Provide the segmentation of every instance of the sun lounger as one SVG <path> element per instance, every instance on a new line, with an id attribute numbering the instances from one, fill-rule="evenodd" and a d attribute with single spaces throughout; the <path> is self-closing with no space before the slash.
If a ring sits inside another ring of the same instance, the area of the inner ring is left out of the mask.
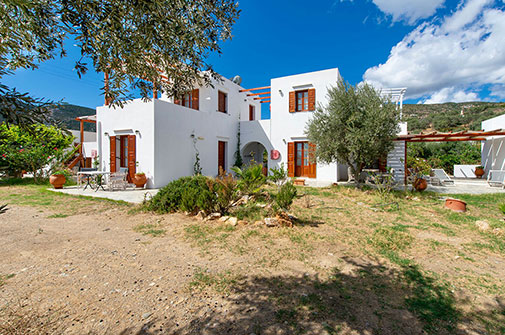
<path id="1" fill-rule="evenodd" d="M 443 169 L 432 169 L 434 175 L 430 179 L 431 184 L 434 185 L 444 186 L 449 185 L 454 185 L 454 181 L 447 174 Z"/>
<path id="2" fill-rule="evenodd" d="M 490 186 L 495 186 L 505 188 L 505 171 L 503 170 L 491 170 L 488 172 L 488 176 L 487 181 Z"/>

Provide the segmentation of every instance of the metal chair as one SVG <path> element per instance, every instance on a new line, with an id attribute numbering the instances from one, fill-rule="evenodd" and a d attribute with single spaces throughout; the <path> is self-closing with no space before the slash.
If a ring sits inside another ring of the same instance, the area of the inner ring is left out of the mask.
<path id="1" fill-rule="evenodd" d="M 109 179 L 109 188 L 112 192 L 113 191 L 117 189 L 122 190 L 126 190 L 127 184 L 128 186 L 127 178 L 128 172 L 128 168 L 119 168 L 118 172 L 111 173 Z"/>

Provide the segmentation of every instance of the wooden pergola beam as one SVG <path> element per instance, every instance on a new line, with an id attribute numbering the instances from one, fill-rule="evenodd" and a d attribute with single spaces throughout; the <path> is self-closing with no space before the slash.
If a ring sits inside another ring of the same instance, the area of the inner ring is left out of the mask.
<path id="1" fill-rule="evenodd" d="M 248 97 L 253 96 L 257 96 L 262 95 L 269 94 L 272 92 L 268 91 L 267 92 L 263 92 L 255 93 L 247 94 Z"/>
<path id="2" fill-rule="evenodd" d="M 248 92 L 253 91 L 266 89 L 270 89 L 272 87 L 270 86 L 266 86 L 264 87 L 260 87 L 256 88 L 246 89 L 239 90 L 239 92 Z"/>
<path id="3" fill-rule="evenodd" d="M 260 103 L 269 103 L 272 101 L 270 100 L 262 100 L 264 101 L 260 101 Z"/>
<path id="4" fill-rule="evenodd" d="M 272 96 L 267 96 L 265 97 L 255 97 L 254 100 L 259 100 L 270 99 L 271 97 Z"/>

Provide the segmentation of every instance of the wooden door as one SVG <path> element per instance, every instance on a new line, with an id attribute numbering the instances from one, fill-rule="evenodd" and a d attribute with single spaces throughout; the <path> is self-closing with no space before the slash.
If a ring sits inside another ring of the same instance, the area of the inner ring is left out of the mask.
<path id="1" fill-rule="evenodd" d="M 110 171 L 111 173 L 116 172 L 116 137 L 114 136 L 110 136 Z"/>
<path id="2" fill-rule="evenodd" d="M 127 142 L 128 143 L 127 156 L 128 174 L 129 182 L 131 182 L 136 172 L 136 136 L 134 135 L 128 135 Z"/>
<path id="3" fill-rule="evenodd" d="M 218 141 L 218 173 L 219 173 L 226 170 L 225 162 L 226 142 L 222 141 Z"/>
<path id="4" fill-rule="evenodd" d="M 293 142 L 289 142 L 288 145 L 287 159 L 288 161 L 288 177 L 294 177 L 295 175 L 295 143 Z"/>

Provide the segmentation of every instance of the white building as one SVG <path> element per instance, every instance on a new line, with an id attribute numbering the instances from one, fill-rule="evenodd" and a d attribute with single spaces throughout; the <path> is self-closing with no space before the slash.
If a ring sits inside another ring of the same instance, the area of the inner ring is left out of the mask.
<path id="1" fill-rule="evenodd" d="M 486 140 L 482 142 L 481 153 L 481 162 L 484 167 L 486 177 L 490 170 L 505 170 L 505 136 L 491 136 L 486 138 Z M 505 129 L 505 114 L 483 121 L 482 124 L 482 130 L 488 132 Z"/>
<path id="2" fill-rule="evenodd" d="M 305 127 L 317 105 L 327 105 L 327 89 L 336 86 L 340 76 L 337 68 L 326 70 L 272 79 L 270 85 L 260 89 L 245 89 L 232 80 L 213 81 L 213 87 L 199 87 L 177 100 L 164 96 L 146 102 L 139 99 L 125 104 L 123 108 L 114 108 L 107 106 L 98 107 L 96 116 L 98 154 L 101 159 L 101 170 L 115 171 L 122 167 L 128 167 L 130 174 L 141 171 L 147 174 L 149 188 L 160 188 L 175 179 L 193 174 L 196 157 L 198 151 L 203 175 L 218 175 L 219 166 L 229 171 L 234 164 L 238 143 L 238 134 L 240 128 L 240 153 L 246 163 L 252 160 L 262 163 L 264 150 L 268 153 L 268 169 L 284 163 L 290 176 L 305 179 L 309 185 L 325 185 L 347 179 L 347 166 L 340 164 L 328 164 L 312 163 L 308 156 L 310 145 L 304 133 Z M 399 181 L 403 178 L 404 143 L 396 143 L 395 149 L 388 157 L 388 165 L 394 167 Z M 270 120 L 261 120 L 261 103 L 270 102 L 271 116 Z M 386 92 L 401 105 L 404 91 Z M 402 133 L 406 133 L 406 125 L 401 125 Z"/>

